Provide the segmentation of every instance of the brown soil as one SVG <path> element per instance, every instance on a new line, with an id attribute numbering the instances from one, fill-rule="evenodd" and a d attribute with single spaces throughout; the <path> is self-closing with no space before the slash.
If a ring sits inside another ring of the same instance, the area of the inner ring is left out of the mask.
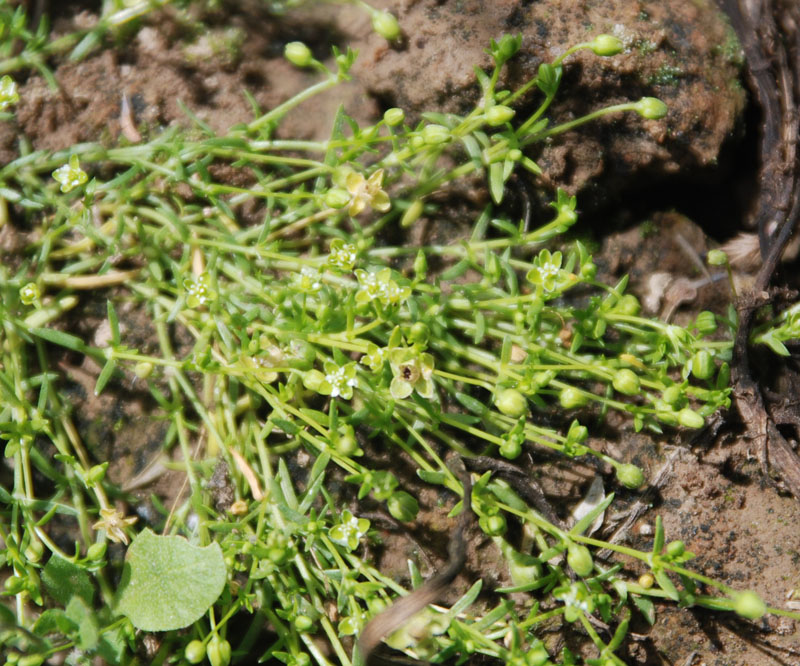
<path id="1" fill-rule="evenodd" d="M 76 63 L 58 63 L 55 70 L 60 90 L 51 90 L 40 76 L 31 73 L 20 88 L 19 128 L 0 124 L 0 163 L 15 157 L 19 131 L 37 148 L 58 149 L 98 137 L 112 145 L 119 141 L 122 96 L 129 98 L 139 132 L 151 137 L 173 123 L 192 124 L 180 104 L 217 131 L 253 117 L 244 90 L 263 108 L 270 108 L 317 79 L 287 64 L 282 55 L 285 42 L 303 39 L 330 65 L 330 46 L 362 48 L 363 57 L 354 82 L 317 99 L 280 130 L 287 137 L 325 137 L 338 103 L 359 121 L 373 118 L 386 106 L 457 108 L 473 96 L 471 66 L 488 64 L 482 49 L 504 31 L 523 31 L 527 42 L 514 81 L 531 76 L 524 68 L 576 38 L 574 31 L 552 32 L 578 22 L 546 21 L 549 4 L 510 1 L 453 3 L 404 1 L 377 3 L 397 12 L 406 33 L 405 47 L 394 50 L 370 31 L 368 16 L 354 10 L 329 7 L 277 19 L 259 2 L 230 3 L 210 16 L 210 32 L 166 10 L 122 45 Z M 644 171 L 653 183 L 676 169 L 705 173 L 719 156 L 720 147 L 742 121 L 744 98 L 737 74 L 739 52 L 730 51 L 728 28 L 707 2 L 643 2 L 610 9 L 607 3 L 587 2 L 585 21 L 598 33 L 620 23 L 635 26 L 637 40 L 652 42 L 663 61 L 637 52 L 608 64 L 578 55 L 563 100 L 552 113 L 565 119 L 590 107 L 650 94 L 668 98 L 675 110 L 666 121 L 643 123 L 609 122 L 583 130 L 569 139 L 546 148 L 542 158 L 549 183 L 598 192 Z M 778 492 L 761 471 L 759 443 L 737 437 L 730 427 L 706 430 L 690 442 L 632 433 L 629 423 L 609 424 L 593 444 L 623 459 L 644 465 L 651 478 L 666 465 L 669 471 L 650 508 L 630 527 L 623 542 L 647 550 L 655 514 L 662 515 L 668 539 L 682 539 L 698 556 L 693 567 L 736 587 L 756 590 L 770 605 L 785 608 L 792 590 L 800 590 L 800 503 Z M 634 630 L 642 635 L 622 658 L 639 665 L 755 666 L 800 664 L 800 638 L 795 621 L 771 617 L 753 624 L 728 615 L 661 605 L 652 629 L 639 621 Z M 601 249 L 595 257 L 609 279 L 630 272 L 634 289 L 658 313 L 681 320 L 704 308 L 717 309 L 731 298 L 724 283 L 675 292 L 671 300 L 653 293 L 652 274 L 662 272 L 668 282 L 695 280 L 701 274 L 694 260 L 714 244 L 697 225 L 678 214 L 648 210 L 650 222 L 620 231 L 595 229 Z M 66 360 L 62 367 L 72 386 L 78 428 L 97 460 L 113 460 L 110 478 L 124 483 L 143 470 L 156 453 L 163 429 L 151 400 L 135 386 L 111 386 L 100 399 L 92 396 L 96 367 L 72 368 Z M 399 578 L 407 576 L 406 558 L 416 556 L 425 575 L 444 563 L 447 499 L 418 487 L 412 473 L 402 486 L 419 490 L 423 511 L 411 535 L 384 532 L 383 569 Z M 454 585 L 454 595 L 481 576 L 489 587 L 508 582 L 492 543 L 472 532 L 468 563 Z M 545 489 L 559 514 L 566 517 L 584 492 L 590 475 L 570 465 L 559 484 Z M 53 34 L 95 21 L 91 13 L 63 3 Z M 83 320 L 75 333 L 91 339 L 106 313 L 99 303 L 82 308 Z M 124 329 L 142 334 L 140 348 L 147 348 L 146 330 L 133 312 L 120 312 Z M 176 492 L 164 476 L 157 487 L 147 486 L 141 495 Z M 621 507 L 632 504 L 638 496 L 623 492 Z M 734 414 L 721 414 L 723 425 L 736 421 Z M 443 62 L 435 53 L 448 53 L 453 63 Z M 659 71 L 674 79 L 653 80 Z M 599 533 L 607 538 L 614 530 L 607 526 Z M 597 97 L 596 89 L 608 90 L 608 97 Z"/>

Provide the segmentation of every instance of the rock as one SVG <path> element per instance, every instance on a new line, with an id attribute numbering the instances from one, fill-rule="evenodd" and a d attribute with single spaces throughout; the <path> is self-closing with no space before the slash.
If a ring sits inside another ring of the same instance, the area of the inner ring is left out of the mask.
<path id="1" fill-rule="evenodd" d="M 559 0 L 468 0 L 452 2 L 406 0 L 405 5 L 383 4 L 398 15 L 406 39 L 401 47 L 387 47 L 387 42 L 375 34 L 366 41 L 355 71 L 368 90 L 387 106 L 401 106 L 412 120 L 427 110 L 467 113 L 481 97 L 472 69 L 475 64 L 490 72 L 491 60 L 485 51 L 491 39 L 506 33 L 523 35 L 523 45 L 501 78 L 501 85 L 514 90 L 535 75 L 540 62 L 549 62 L 573 44 L 592 40 L 597 34 L 610 33 L 622 39 L 627 49 L 619 55 L 603 58 L 585 49 L 566 59 L 562 86 L 548 114 L 553 125 L 609 105 L 650 96 L 661 98 L 670 108 L 664 120 L 646 120 L 633 113 L 610 116 L 533 147 L 529 154 L 543 167 L 545 186 L 561 186 L 571 192 L 620 189 L 635 175 L 661 176 L 679 171 L 682 175 L 714 165 L 723 143 L 735 130 L 745 104 L 745 94 L 738 77 L 742 61 L 740 46 L 724 15 L 708 0 L 611 0 L 571 3 L 568 11 Z M 534 88 L 516 117 L 523 118 L 535 109 L 542 96 Z"/>

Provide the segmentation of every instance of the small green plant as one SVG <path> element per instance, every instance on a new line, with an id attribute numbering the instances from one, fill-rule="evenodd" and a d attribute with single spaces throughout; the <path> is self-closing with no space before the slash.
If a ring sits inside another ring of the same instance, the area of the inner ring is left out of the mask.
<path id="1" fill-rule="evenodd" d="M 551 125 L 545 114 L 558 90 L 564 59 L 579 48 L 610 58 L 623 47 L 604 34 L 539 67 L 537 75 L 517 91 L 497 90 L 501 68 L 519 49 L 520 37 L 505 36 L 489 45 L 495 68 L 476 72 L 483 99 L 466 115 L 430 113 L 410 127 L 401 109 L 391 109 L 373 126 L 363 127 L 339 111 L 329 141 L 276 139 L 276 127 L 304 101 L 348 78 L 356 53 L 337 53 L 335 69 L 328 70 L 300 43 L 287 44 L 286 56 L 295 66 L 316 66 L 323 80 L 292 99 L 219 137 L 200 124 L 188 131 L 171 127 L 148 143 L 112 148 L 88 142 L 57 153 L 34 151 L 0 168 L 0 197 L 39 230 L 18 264 L 1 266 L 0 436 L 14 471 L 13 487 L 0 490 L 0 561 L 5 577 L 1 642 L 10 663 L 39 663 L 60 653 L 130 664 L 144 631 L 160 631 L 164 658 L 223 666 L 246 657 L 292 664 L 353 664 L 350 638 L 405 590 L 365 559 L 365 544 L 378 537 L 370 521 L 337 494 L 331 479 L 344 478 L 357 501 L 370 497 L 398 521 L 414 521 L 420 504 L 393 472 L 375 467 L 370 452 L 380 445 L 412 462 L 421 481 L 463 496 L 463 485 L 445 462 L 446 453 L 516 459 L 526 447 L 544 447 L 569 458 L 591 455 L 613 467 L 622 486 L 636 490 L 646 481 L 642 469 L 589 447 L 586 421 L 613 410 L 629 416 L 635 428 L 698 427 L 729 400 L 729 361 L 736 317 L 703 312 L 686 328 L 642 316 L 625 278 L 613 286 L 598 281 L 590 252 L 579 242 L 543 247 L 577 222 L 576 200 L 561 190 L 554 195 L 552 219 L 532 231 L 501 213 L 506 183 L 514 171 L 540 172 L 527 147 L 603 115 L 632 111 L 648 119 L 664 117 L 667 107 L 652 97 L 603 109 L 563 124 Z M 679 542 L 668 543 L 659 519 L 650 553 L 588 537 L 589 527 L 614 499 L 612 493 L 569 529 L 547 520 L 497 474 L 476 476 L 470 499 L 478 524 L 504 555 L 514 585 L 479 603 L 480 580 L 449 609 L 429 608 L 422 633 L 402 629 L 386 640 L 414 658 L 443 660 L 477 653 L 513 664 L 555 664 L 536 631 L 553 617 L 581 625 L 597 650 L 590 664 L 617 664 L 634 610 L 652 622 L 657 600 L 731 611 L 749 619 L 780 611 L 684 566 L 694 556 Z M 99 362 L 96 394 L 130 380 L 146 385 L 167 424 L 162 448 L 181 452 L 189 496 L 142 524 L 112 503 L 122 492 L 108 480 L 107 463 L 94 461 L 74 426 L 56 364 L 59 349 Z M 437 212 L 431 194 L 474 172 L 485 173 L 492 202 L 477 216 L 469 239 L 449 245 L 385 246 L 377 242 L 387 225 L 409 226 Z M 68 331 L 70 312 L 80 306 L 77 291 L 93 290 L 107 303 L 108 343 L 98 349 Z M 157 341 L 152 351 L 133 347 L 120 316 L 121 306 L 145 313 Z M 214 507 L 207 484 L 217 463 L 227 468 L 232 480 L 232 503 Z M 30 64 L 34 53 L 55 53 L 16 26 L 9 35 L 27 37 L 24 53 L 4 71 Z M 56 516 L 74 529 L 74 547 L 65 548 L 47 529 Z M 544 98 L 529 118 L 519 118 L 514 104 L 536 89 Z M 592 552 L 607 547 L 640 566 L 603 565 Z M 232 165 L 245 177 L 235 185 L 215 180 L 213 165 Z M 519 551 L 505 536 L 511 522 L 530 535 L 531 546 Z M 381 12 L 372 15 L 376 30 L 391 40 L 395 25 Z M 523 618 L 509 595 L 527 592 L 536 600 Z M 309 458 L 304 481 L 291 477 L 288 459 Z M 555 413 L 563 428 L 541 426 L 536 413 Z M 587 617 L 595 613 L 613 630 L 602 637 Z M 258 212 L 259 223 L 241 224 L 244 205 Z M 139 6 L 112 8 L 107 24 Z M 409 576 L 419 586 L 422 576 L 412 563 Z M 49 480 L 47 491 L 34 482 L 34 474 Z M 177 347 L 175 329 L 191 342 Z M 558 663 L 577 663 L 566 650 Z"/>

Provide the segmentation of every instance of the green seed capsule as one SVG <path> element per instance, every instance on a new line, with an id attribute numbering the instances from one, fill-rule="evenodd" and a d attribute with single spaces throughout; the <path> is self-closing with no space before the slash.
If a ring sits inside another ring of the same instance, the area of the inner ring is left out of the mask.
<path id="1" fill-rule="evenodd" d="M 571 387 L 567 387 L 562 389 L 559 395 L 559 401 L 562 407 L 566 409 L 571 409 L 580 407 L 586 405 L 589 399 L 586 395 L 576 388 Z"/>
<path id="2" fill-rule="evenodd" d="M 695 325 L 698 331 L 703 334 L 710 334 L 717 330 L 717 324 L 715 314 L 709 311 L 703 311 L 698 314 L 695 323 Z"/>
<path id="3" fill-rule="evenodd" d="M 631 464 L 623 464 L 616 468 L 616 477 L 621 484 L 627 488 L 632 489 L 638 489 L 644 482 L 644 473 L 638 466 Z"/>
<path id="4" fill-rule="evenodd" d="M 679 540 L 675 540 L 670 542 L 667 546 L 666 551 L 669 557 L 674 558 L 681 556 L 685 551 L 685 543 Z"/>
<path id="5" fill-rule="evenodd" d="M 694 355 L 692 359 L 692 374 L 697 378 L 703 380 L 709 379 L 714 374 L 715 368 L 713 358 L 707 350 L 699 350 Z"/>
<path id="6" fill-rule="evenodd" d="M 674 405 L 679 402 L 683 395 L 683 390 L 681 386 L 677 385 L 673 385 L 665 389 L 662 395 L 663 402 L 669 405 Z"/>
<path id="7" fill-rule="evenodd" d="M 424 127 L 422 131 L 422 137 L 425 143 L 431 145 L 436 145 L 447 142 L 451 137 L 450 130 L 445 126 L 437 124 L 431 124 Z"/>
<path id="8" fill-rule="evenodd" d="M 375 32 L 390 41 L 398 39 L 401 33 L 400 27 L 397 20 L 393 14 L 385 11 L 375 11 L 372 16 L 372 25 Z"/>
<path id="9" fill-rule="evenodd" d="M 733 610 L 739 615 L 748 619 L 759 619 L 768 611 L 765 603 L 754 591 L 745 591 L 735 595 Z"/>
<path id="10" fill-rule="evenodd" d="M 306 615 L 301 614 L 294 618 L 294 626 L 297 631 L 301 633 L 305 633 L 312 629 L 314 623 L 312 619 Z"/>
<path id="11" fill-rule="evenodd" d="M 723 251 L 718 249 L 713 249 L 708 252 L 707 257 L 707 261 L 709 265 L 716 266 L 722 266 L 728 263 L 728 258 L 727 254 Z"/>
<path id="12" fill-rule="evenodd" d="M 593 559 L 590 551 L 586 546 L 575 544 L 569 546 L 567 554 L 567 562 L 571 569 L 578 575 L 582 577 L 587 577 L 593 572 Z"/>
<path id="13" fill-rule="evenodd" d="M 205 656 L 206 650 L 204 643 L 202 641 L 195 639 L 188 643 L 184 650 L 184 658 L 191 664 L 199 664 Z"/>
<path id="14" fill-rule="evenodd" d="M 698 413 L 688 408 L 683 408 L 678 413 L 678 423 L 684 427 L 693 428 L 702 428 L 705 424 L 704 418 Z"/>
<path id="15" fill-rule="evenodd" d="M 590 49 L 597 55 L 606 57 L 616 55 L 623 51 L 624 46 L 621 40 L 611 35 L 605 34 L 601 34 L 596 37 L 591 44 Z"/>
<path id="16" fill-rule="evenodd" d="M 405 115 L 403 110 L 394 106 L 393 108 L 387 109 L 384 113 L 383 119 L 385 123 L 389 126 L 396 126 L 403 122 L 405 118 Z"/>
<path id="17" fill-rule="evenodd" d="M 286 43 L 284 50 L 284 55 L 288 61 L 298 67 L 305 67 L 311 64 L 313 56 L 309 48 L 304 43 L 297 41 Z"/>
<path id="18" fill-rule="evenodd" d="M 220 638 L 216 633 L 209 641 L 206 647 L 206 653 L 211 666 L 228 666 L 231 656 L 231 647 L 229 641 Z"/>
<path id="19" fill-rule="evenodd" d="M 644 118 L 649 119 L 660 119 L 667 115 L 668 107 L 660 100 L 653 97 L 644 97 L 637 102 L 635 106 L 635 111 Z"/>
<path id="20" fill-rule="evenodd" d="M 528 407 L 526 398 L 521 392 L 513 388 L 507 388 L 500 393 L 496 400 L 496 406 L 501 413 L 514 418 L 518 418 L 527 413 Z"/>
<path id="21" fill-rule="evenodd" d="M 387 507 L 391 515 L 396 519 L 405 522 L 413 521 L 416 518 L 419 511 L 419 503 L 413 496 L 404 491 L 395 491 L 387 501 Z"/>
<path id="22" fill-rule="evenodd" d="M 640 389 L 640 382 L 639 378 L 631 369 L 624 368 L 617 371 L 613 377 L 612 384 L 617 391 L 625 395 L 635 395 L 639 393 Z"/>

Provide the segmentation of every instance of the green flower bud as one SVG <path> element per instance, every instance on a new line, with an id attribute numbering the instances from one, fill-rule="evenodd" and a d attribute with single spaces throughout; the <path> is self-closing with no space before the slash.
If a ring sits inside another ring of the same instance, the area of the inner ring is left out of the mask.
<path id="1" fill-rule="evenodd" d="M 689 428 L 702 428 L 705 423 L 704 418 L 698 413 L 688 408 L 683 408 L 678 413 L 678 423 L 683 426 Z"/>
<path id="2" fill-rule="evenodd" d="M 765 603 L 754 591 L 745 591 L 737 594 L 734 598 L 734 603 L 733 610 L 739 615 L 748 619 L 756 620 L 762 617 L 768 611 Z"/>
<path id="3" fill-rule="evenodd" d="M 17 575 L 12 575 L 4 581 L 4 589 L 7 594 L 16 594 L 26 589 L 26 579 Z"/>
<path id="4" fill-rule="evenodd" d="M 351 199 L 350 193 L 344 189 L 336 187 L 327 191 L 324 198 L 325 203 L 328 207 L 338 209 L 342 208 L 350 203 Z"/>
<path id="5" fill-rule="evenodd" d="M 296 616 L 293 623 L 295 628 L 298 632 L 305 633 L 312 629 L 314 623 L 312 619 L 306 615 L 303 614 Z"/>
<path id="6" fill-rule="evenodd" d="M 578 576 L 585 577 L 589 576 L 593 570 L 593 560 L 590 550 L 585 546 L 576 544 L 572 544 L 568 547 L 567 558 L 567 562 L 570 567 Z"/>
<path id="7" fill-rule="evenodd" d="M 285 46 L 284 53 L 285 58 L 291 63 L 298 67 L 307 67 L 313 62 L 313 56 L 311 50 L 303 43 L 298 41 L 288 42 Z"/>
<path id="8" fill-rule="evenodd" d="M 502 536 L 505 532 L 507 528 L 507 523 L 505 517 L 501 514 L 496 514 L 492 515 L 484 515 L 479 518 L 479 526 L 483 532 L 489 536 Z"/>
<path id="9" fill-rule="evenodd" d="M 487 123 L 491 126 L 499 126 L 509 121 L 515 114 L 515 110 L 503 105 L 496 105 L 485 111 L 485 116 Z"/>
<path id="10" fill-rule="evenodd" d="M 395 491 L 387 501 L 387 507 L 391 515 L 396 519 L 403 522 L 409 522 L 415 519 L 419 511 L 419 505 L 417 499 L 405 491 Z"/>
<path id="11" fill-rule="evenodd" d="M 613 377 L 612 384 L 617 391 L 625 395 L 635 395 L 639 393 L 640 389 L 640 382 L 639 378 L 634 372 L 626 368 L 624 368 L 617 371 Z"/>
<path id="12" fill-rule="evenodd" d="M 728 258 L 727 254 L 723 250 L 716 249 L 710 250 L 707 254 L 707 261 L 709 265 L 716 266 L 723 266 L 728 264 Z"/>
<path id="13" fill-rule="evenodd" d="M 424 322 L 417 322 L 412 325 L 411 329 L 408 335 L 409 342 L 413 344 L 426 344 L 430 335 L 430 329 Z"/>
<path id="14" fill-rule="evenodd" d="M 384 112 L 383 119 L 386 125 L 393 127 L 399 125 L 404 121 L 405 117 L 404 111 L 402 109 L 395 107 L 388 109 Z"/>
<path id="15" fill-rule="evenodd" d="M 389 41 L 393 41 L 399 38 L 401 33 L 400 27 L 395 16 L 388 12 L 384 11 L 375 11 L 372 15 L 372 24 L 374 31 Z"/>
<path id="16" fill-rule="evenodd" d="M 414 224 L 423 212 L 424 206 L 422 199 L 416 199 L 404 212 L 399 224 L 403 228 L 407 228 Z"/>
<path id="17" fill-rule="evenodd" d="M 206 647 L 206 654 L 211 666 L 228 666 L 231 656 L 231 647 L 228 641 L 220 638 L 217 634 L 213 634 Z"/>
<path id="18" fill-rule="evenodd" d="M 638 315 L 641 307 L 638 299 L 632 294 L 625 294 L 620 299 L 614 308 L 614 312 L 623 315 L 634 316 Z"/>
<path id="19" fill-rule="evenodd" d="M 670 542 L 667 546 L 666 550 L 668 557 L 675 558 L 681 556 L 685 551 L 685 545 L 683 541 L 675 540 Z"/>
<path id="20" fill-rule="evenodd" d="M 96 542 L 90 546 L 87 550 L 86 556 L 88 560 L 97 561 L 101 560 L 105 555 L 107 550 L 107 546 L 106 542 Z"/>
<path id="21" fill-rule="evenodd" d="M 184 658 L 191 664 L 199 664 L 205 656 L 206 652 L 205 646 L 201 640 L 195 639 L 188 643 L 184 650 Z"/>
<path id="22" fill-rule="evenodd" d="M 498 53 L 503 59 L 507 60 L 517 53 L 521 44 L 521 39 L 518 35 L 517 37 L 508 34 L 504 34 L 498 43 L 496 49 Z"/>
<path id="23" fill-rule="evenodd" d="M 559 401 L 562 407 L 569 409 L 577 408 L 587 404 L 589 398 L 581 391 L 573 387 L 566 387 L 559 392 Z"/>
<path id="24" fill-rule="evenodd" d="M 715 367 L 713 359 L 710 353 L 706 350 L 699 350 L 694 355 L 692 359 L 692 374 L 697 378 L 701 380 L 709 379 L 715 373 Z"/>
<path id="25" fill-rule="evenodd" d="M 638 489 L 644 482 L 644 474 L 641 468 L 635 465 L 628 463 L 617 466 L 616 473 L 617 480 L 625 487 L 631 489 Z"/>
<path id="26" fill-rule="evenodd" d="M 93 486 L 102 481 L 105 477 L 107 468 L 109 463 L 106 462 L 101 464 L 93 466 L 88 472 L 86 478 L 87 483 L 89 486 Z"/>
<path id="27" fill-rule="evenodd" d="M 668 113 L 668 107 L 660 100 L 653 97 L 644 97 L 635 104 L 635 111 L 641 116 L 647 119 L 661 119 Z"/>
<path id="28" fill-rule="evenodd" d="M 521 150 L 515 148 L 508 151 L 507 155 L 507 159 L 515 162 L 520 160 L 523 156 Z"/>
<path id="29" fill-rule="evenodd" d="M 597 55 L 606 57 L 615 55 L 623 51 L 624 46 L 621 40 L 616 37 L 606 34 L 601 34 L 594 39 L 590 46 L 591 50 Z"/>
<path id="30" fill-rule="evenodd" d="M 445 126 L 437 124 L 431 124 L 424 127 L 422 131 L 422 137 L 425 143 L 431 145 L 436 145 L 447 142 L 451 137 L 450 130 Z"/>
<path id="31" fill-rule="evenodd" d="M 505 388 L 499 395 L 496 400 L 495 405 L 501 413 L 514 418 L 518 418 L 527 413 L 528 409 L 527 399 L 521 392 L 513 388 Z"/>
<path id="32" fill-rule="evenodd" d="M 499 446 L 499 454 L 508 459 L 515 459 L 521 454 L 522 450 L 521 442 L 516 438 L 513 437 L 506 440 Z"/>

